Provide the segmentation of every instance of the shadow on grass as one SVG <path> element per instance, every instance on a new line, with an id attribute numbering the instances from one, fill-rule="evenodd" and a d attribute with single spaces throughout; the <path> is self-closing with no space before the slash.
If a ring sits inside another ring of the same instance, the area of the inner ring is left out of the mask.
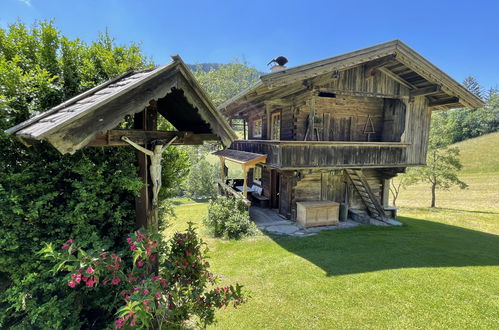
<path id="1" fill-rule="evenodd" d="M 499 236 L 434 222 L 403 217 L 399 218 L 405 225 L 401 227 L 381 227 L 369 226 L 333 231 L 324 231 L 315 236 L 301 238 L 277 236 L 270 236 L 275 242 L 290 252 L 296 254 L 322 268 L 329 276 L 361 273 L 389 269 L 428 267 L 495 266 L 499 265 Z"/>
<path id="2" fill-rule="evenodd" d="M 499 212 L 491 211 L 484 211 L 470 210 L 458 208 L 449 208 L 437 207 L 433 208 L 421 206 L 419 207 L 403 206 L 399 208 L 401 209 L 399 210 L 422 210 L 426 212 L 432 212 L 436 213 L 449 211 L 463 213 L 484 214 L 498 214 L 499 216 Z"/>

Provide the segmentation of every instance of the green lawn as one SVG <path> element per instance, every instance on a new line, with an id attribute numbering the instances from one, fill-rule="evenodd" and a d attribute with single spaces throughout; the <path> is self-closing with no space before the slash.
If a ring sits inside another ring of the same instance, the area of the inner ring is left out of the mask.
<path id="1" fill-rule="evenodd" d="M 211 328 L 222 329 L 330 329 L 360 328 L 379 329 L 419 328 L 432 329 L 464 328 L 469 329 L 499 329 L 499 188 L 499 173 L 494 162 L 499 162 L 497 155 L 481 162 L 475 162 L 475 156 L 469 154 L 483 146 L 468 142 L 462 150 L 466 170 L 462 177 L 470 185 L 469 189 L 439 193 L 436 204 L 442 207 L 430 210 L 424 186 L 417 186 L 403 192 L 400 201 L 400 220 L 404 223 L 404 227 L 378 227 L 368 226 L 338 231 L 322 232 L 316 236 L 301 238 L 271 236 L 262 234 L 242 241 L 226 241 L 207 237 L 202 222 L 208 204 L 185 200 L 176 207 L 177 217 L 165 234 L 184 229 L 187 221 L 195 222 L 208 244 L 213 272 L 223 276 L 222 280 L 227 283 L 240 282 L 251 292 L 251 299 L 239 309 L 227 309 L 217 313 L 218 323 Z M 499 134 L 483 140 L 491 147 L 499 144 L 490 142 L 499 139 Z M 474 163 L 489 169 L 481 171 Z"/>

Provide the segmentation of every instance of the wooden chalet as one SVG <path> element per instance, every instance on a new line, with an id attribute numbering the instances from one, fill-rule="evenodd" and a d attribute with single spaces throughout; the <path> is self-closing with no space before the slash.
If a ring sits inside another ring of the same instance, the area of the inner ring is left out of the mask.
<path id="1" fill-rule="evenodd" d="M 296 203 L 308 201 L 333 201 L 346 204 L 350 211 L 364 213 L 372 218 L 383 219 L 388 216 L 389 180 L 409 166 L 425 165 L 432 111 L 461 107 L 476 108 L 483 105 L 481 100 L 399 40 L 395 40 L 349 53 L 291 68 L 281 67 L 279 71 L 263 75 L 255 85 L 220 105 L 218 109 L 231 119 L 244 120 L 245 140 L 235 140 L 229 149 L 238 152 L 239 159 L 244 159 L 244 153 L 252 153 L 250 160 L 265 155 L 264 160 L 248 168 L 247 186 L 262 188 L 262 197 L 269 200 L 269 207 L 278 209 L 279 213 L 287 218 L 296 218 Z M 220 157 L 223 161 L 226 155 L 221 153 Z"/>
<path id="2" fill-rule="evenodd" d="M 59 105 L 7 130 L 7 133 L 14 134 L 27 145 L 43 140 L 47 141 L 63 154 L 71 154 L 84 147 L 130 146 L 123 137 L 152 154 L 153 144 L 160 142 L 166 145 L 196 145 L 208 140 L 217 140 L 228 147 L 236 136 L 224 117 L 219 112 L 199 85 L 190 71 L 179 56 L 172 56 L 173 62 L 160 67 L 144 70 L 131 70 L 120 76 L 78 95 Z M 157 224 L 157 206 L 153 205 L 153 195 L 151 178 L 152 156 L 137 150 L 139 173 L 145 185 L 136 201 L 137 225 L 146 227 Z M 164 131 L 158 129 L 158 115 L 162 116 L 174 126 L 176 130 Z M 126 121 L 133 122 L 133 128 L 129 129 L 120 128 L 120 124 Z"/>

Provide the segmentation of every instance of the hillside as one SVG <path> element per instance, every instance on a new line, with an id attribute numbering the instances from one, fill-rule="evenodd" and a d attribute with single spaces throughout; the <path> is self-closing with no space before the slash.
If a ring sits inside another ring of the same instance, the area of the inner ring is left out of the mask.
<path id="1" fill-rule="evenodd" d="M 499 147 L 499 132 L 489 134 L 457 143 L 454 145 L 460 149 L 461 160 L 463 165 L 463 173 L 484 173 L 499 172 Z"/>
<path id="2" fill-rule="evenodd" d="M 429 219 L 445 223 L 499 234 L 497 224 L 499 217 L 499 151 L 497 147 L 499 143 L 499 131 L 455 144 L 460 150 L 460 157 L 464 167 L 459 176 L 461 180 L 468 184 L 468 188 L 464 190 L 455 187 L 447 191 L 437 190 L 436 209 L 428 208 L 430 201 L 430 186 L 426 184 L 420 184 L 409 187 L 401 192 L 397 205 L 400 215 L 424 219 Z"/>

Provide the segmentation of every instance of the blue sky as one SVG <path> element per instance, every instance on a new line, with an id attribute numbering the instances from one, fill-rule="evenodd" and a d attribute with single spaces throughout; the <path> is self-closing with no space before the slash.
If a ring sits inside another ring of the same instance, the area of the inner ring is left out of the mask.
<path id="1" fill-rule="evenodd" d="M 256 0 L 236 1 L 206 1 L 86 0 L 73 1 L 61 0 L 0 0 L 0 27 L 19 20 L 31 24 L 37 19 L 54 19 L 57 26 L 65 35 L 89 41 L 95 39 L 99 31 L 109 30 L 119 43 L 141 42 L 145 54 L 151 56 L 157 64 L 168 63 L 170 54 L 180 54 L 187 63 L 218 62 L 228 62 L 236 57 L 242 58 L 261 71 L 267 71 L 266 63 L 275 56 L 284 55 L 290 60 L 288 66 L 298 65 L 395 39 L 400 39 L 447 73 L 460 82 L 468 75 L 473 75 L 486 87 L 499 87 L 499 1 L 420 0 L 414 1 L 357 1 L 353 0 L 335 1 L 264 1 Z"/>

